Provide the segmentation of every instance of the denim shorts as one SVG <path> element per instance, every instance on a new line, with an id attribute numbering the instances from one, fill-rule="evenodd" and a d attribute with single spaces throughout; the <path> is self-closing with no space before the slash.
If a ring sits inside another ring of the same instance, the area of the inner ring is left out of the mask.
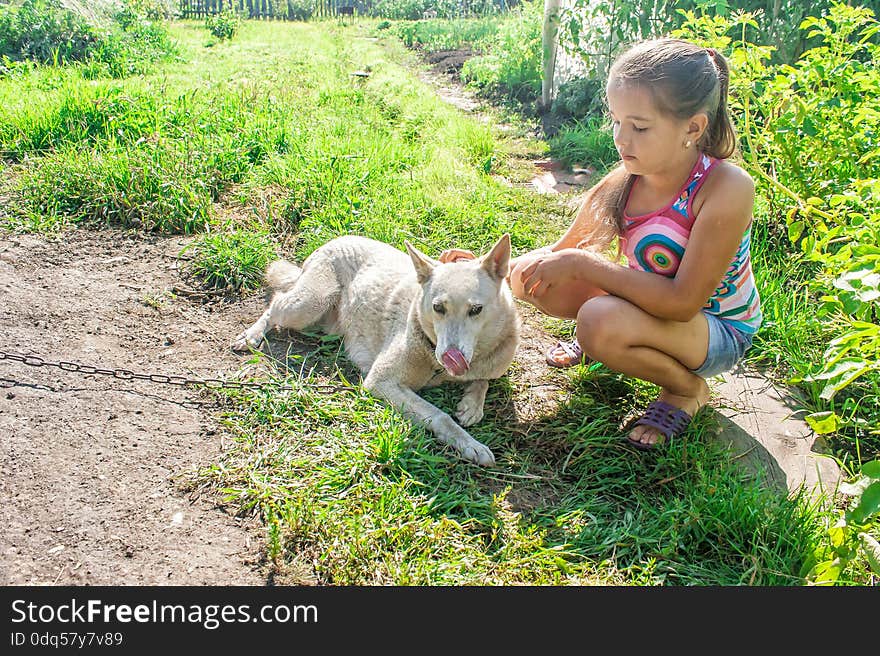
<path id="1" fill-rule="evenodd" d="M 708 349 L 707 356 L 702 365 L 692 372 L 704 378 L 708 378 L 732 369 L 742 358 L 752 343 L 754 335 L 741 332 L 716 316 L 704 311 L 709 327 Z"/>

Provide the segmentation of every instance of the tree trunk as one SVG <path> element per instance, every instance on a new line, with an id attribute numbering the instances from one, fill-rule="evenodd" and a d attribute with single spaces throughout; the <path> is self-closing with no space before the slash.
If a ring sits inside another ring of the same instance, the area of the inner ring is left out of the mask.
<path id="1" fill-rule="evenodd" d="M 553 86 L 557 47 L 557 38 L 559 23 L 560 0 L 544 0 L 544 15 L 542 35 L 542 55 L 543 71 L 541 104 L 544 111 L 549 110 L 552 102 L 554 90 Z"/>

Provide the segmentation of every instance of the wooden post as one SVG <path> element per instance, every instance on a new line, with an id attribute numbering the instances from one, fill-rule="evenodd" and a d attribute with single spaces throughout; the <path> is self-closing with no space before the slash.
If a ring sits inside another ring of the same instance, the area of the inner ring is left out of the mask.
<path id="1" fill-rule="evenodd" d="M 559 12 L 560 0 L 544 0 L 544 18 L 542 34 L 542 58 L 543 66 L 542 95 L 541 102 L 543 111 L 549 110 L 553 97 L 553 86 L 557 47 L 557 40 L 559 21 Z"/>

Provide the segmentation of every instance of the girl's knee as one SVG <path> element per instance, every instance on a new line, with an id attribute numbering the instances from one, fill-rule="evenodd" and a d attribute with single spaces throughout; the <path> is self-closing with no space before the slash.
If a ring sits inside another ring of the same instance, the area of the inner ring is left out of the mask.
<path id="1" fill-rule="evenodd" d="M 619 298 L 607 295 L 592 298 L 582 305 L 577 314 L 577 338 L 583 350 L 591 357 L 595 359 L 602 359 L 598 357 L 609 348 L 619 346 L 624 342 L 625 327 L 622 322 L 623 306 L 627 302 Z"/>

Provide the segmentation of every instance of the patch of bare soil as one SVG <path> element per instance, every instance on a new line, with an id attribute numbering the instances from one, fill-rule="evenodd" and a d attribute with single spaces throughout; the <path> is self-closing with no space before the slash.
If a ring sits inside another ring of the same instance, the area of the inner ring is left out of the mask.
<path id="1" fill-rule="evenodd" d="M 268 578 L 261 560 L 262 529 L 251 519 L 236 518 L 220 506 L 220 499 L 185 493 L 187 476 L 218 459 L 225 447 L 213 411 L 190 403 L 208 400 L 193 388 L 67 372 L 48 366 L 37 367 L 2 359 L 0 363 L 0 491 L 5 502 L 0 506 L 0 576 L 3 584 L 142 585 L 264 584 Z M 170 294 L 181 280 L 177 255 L 185 240 L 127 235 L 121 232 L 73 230 L 54 240 L 0 233 L 0 351 L 39 356 L 48 361 L 72 361 L 104 368 L 179 375 L 196 378 L 227 377 L 242 363 L 228 348 L 229 338 L 262 309 L 262 297 L 229 304 Z"/>
<path id="2" fill-rule="evenodd" d="M 447 49 L 449 50 L 425 51 L 423 54 L 424 59 L 429 63 L 435 72 L 444 74 L 449 76 L 456 81 L 460 81 L 460 74 L 464 62 L 477 54 L 473 51 L 469 49 Z"/>
<path id="3" fill-rule="evenodd" d="M 5 502 L 0 506 L 1 583 L 8 585 L 259 585 L 276 582 L 263 559 L 262 528 L 256 519 L 235 517 L 216 492 L 192 492 L 194 472 L 220 460 L 226 445 L 209 397 L 194 388 L 65 371 L 53 366 L 34 366 L 4 358 L 0 360 L 0 491 Z M 188 239 L 148 236 L 116 231 L 72 230 L 55 239 L 0 233 L 0 352 L 40 357 L 49 362 L 72 362 L 104 368 L 199 378 L 233 378 L 245 363 L 228 349 L 232 339 L 264 309 L 263 293 L 227 300 L 172 292 L 186 285 L 178 253 Z M 517 357 L 517 379 L 530 381 L 528 399 L 518 410 L 525 422 L 534 422 L 558 404 L 563 381 L 543 364 L 543 351 L 549 343 L 537 312 L 521 304 L 523 337 Z"/>

